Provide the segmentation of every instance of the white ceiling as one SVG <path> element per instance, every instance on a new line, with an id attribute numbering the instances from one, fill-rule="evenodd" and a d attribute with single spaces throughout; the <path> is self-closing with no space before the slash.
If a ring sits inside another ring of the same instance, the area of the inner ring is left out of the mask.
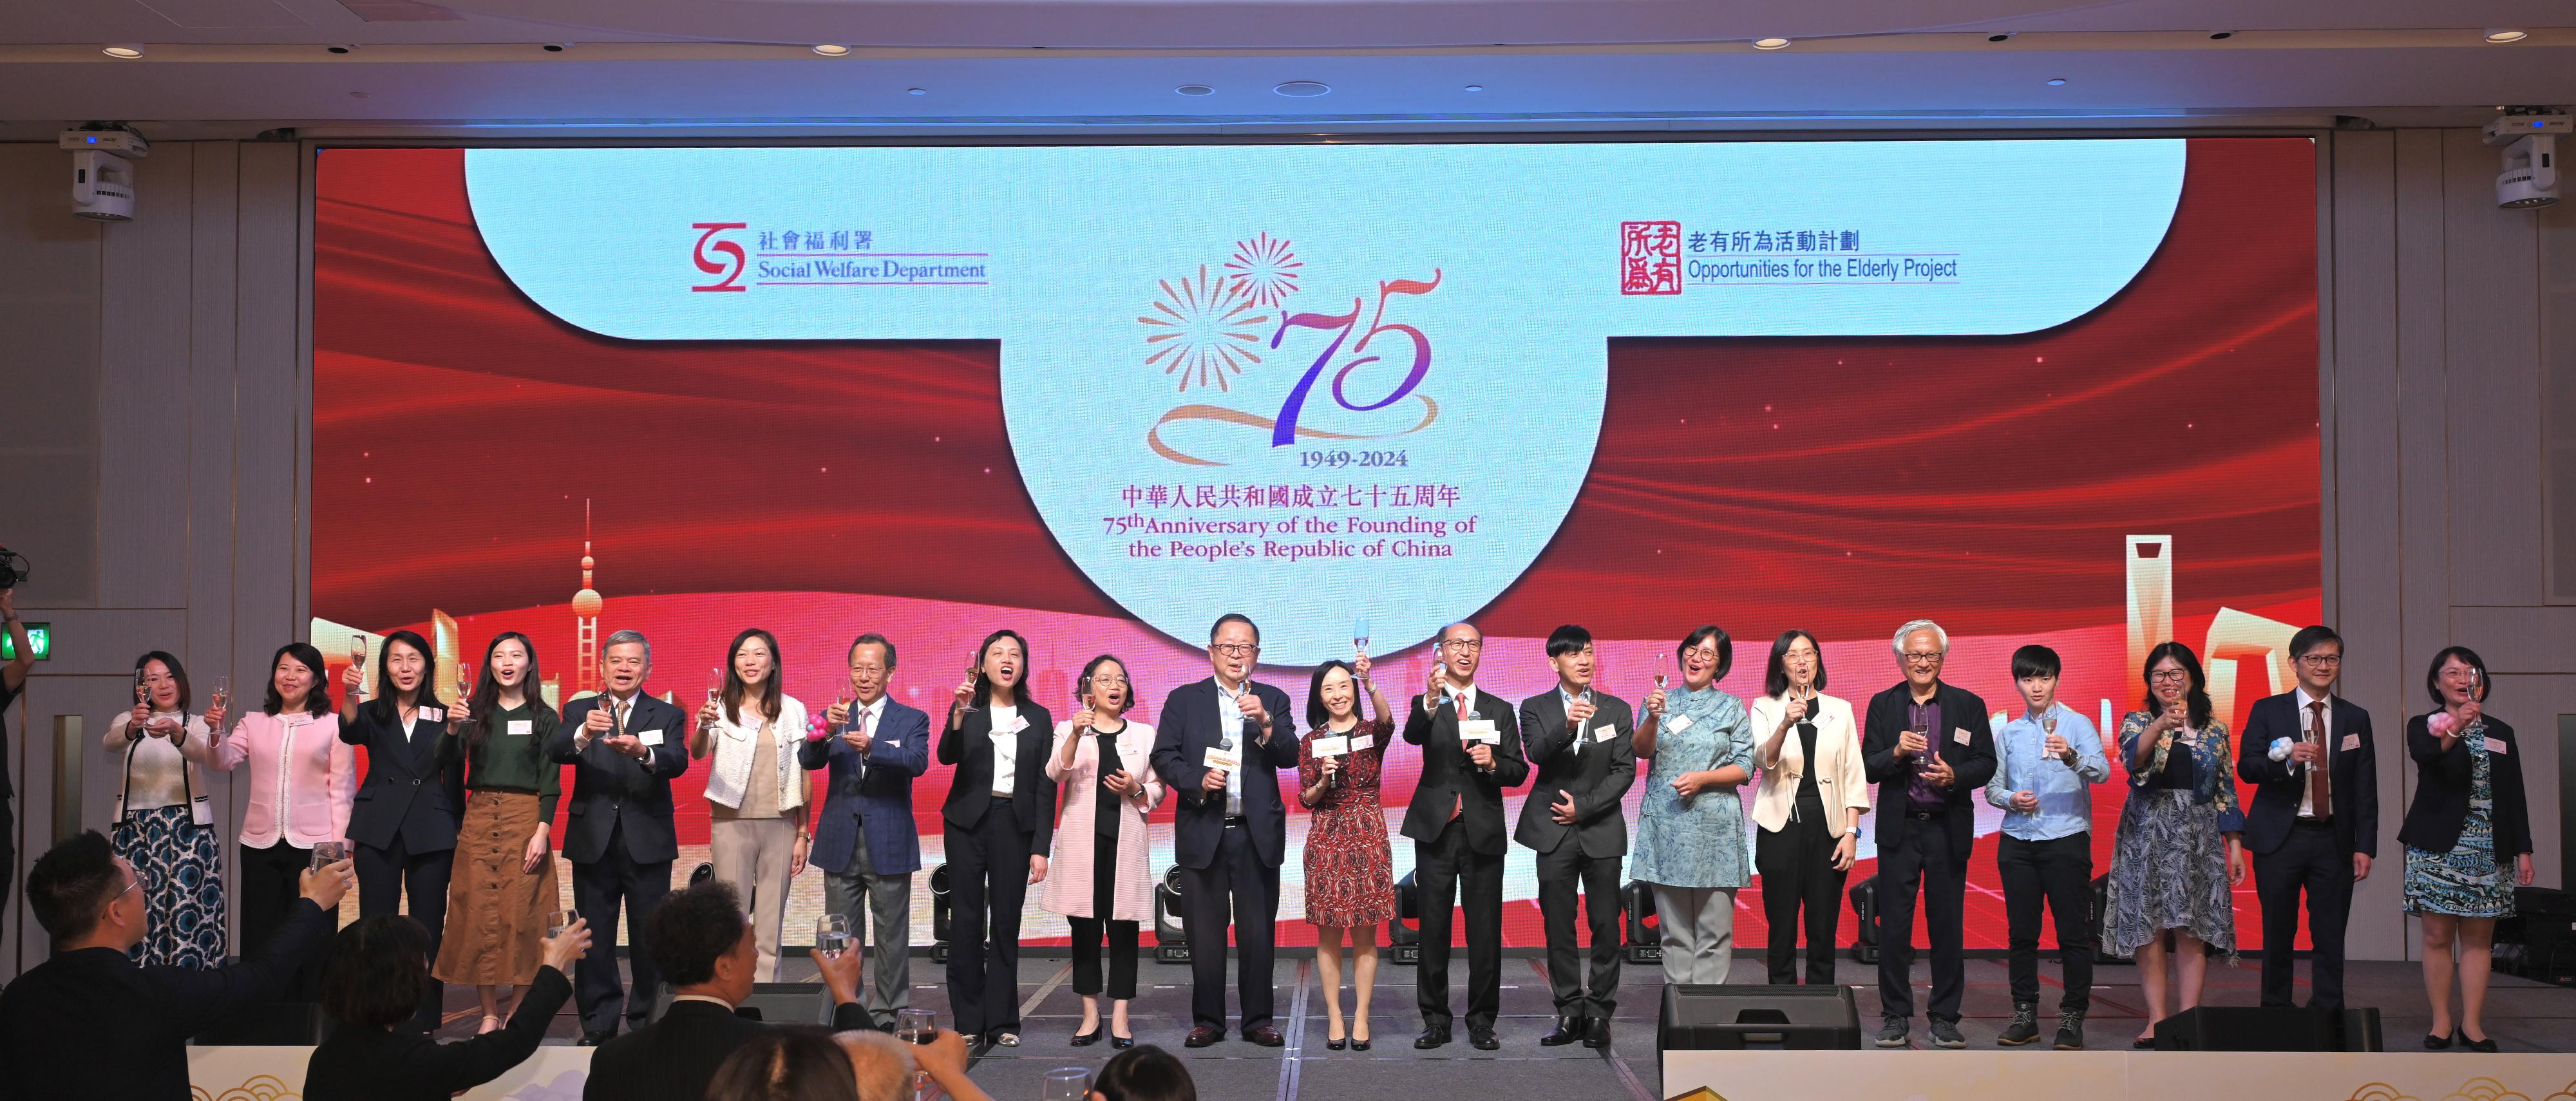
<path id="1" fill-rule="evenodd" d="M 160 136 L 245 134 L 285 125 L 313 135 L 456 133 L 493 136 L 1284 131 L 1857 128 L 2319 123 L 2354 115 L 2386 126 L 2472 122 L 2502 104 L 2576 102 L 2576 9 L 2563 0 L 2275 0 L 2258 4 L 2217 0 L 1863 0 L 1835 5 L 1795 0 L 1215 0 L 455 0 L 444 9 L 391 0 L 0 0 L 0 137 L 35 138 L 70 120 L 129 120 Z M 1287 99 L 1271 89 L 1285 80 L 1323 81 L 1329 95 Z M 2527 41 L 2489 45 L 2482 30 L 2528 28 Z M 1747 41 L 1772 34 L 1796 40 L 1786 50 L 1755 51 Z M 108 43 L 142 44 L 138 61 L 103 56 Z M 848 57 L 814 55 L 817 41 L 851 45 Z M 1176 94 L 1183 83 L 1212 87 L 1203 97 Z"/>

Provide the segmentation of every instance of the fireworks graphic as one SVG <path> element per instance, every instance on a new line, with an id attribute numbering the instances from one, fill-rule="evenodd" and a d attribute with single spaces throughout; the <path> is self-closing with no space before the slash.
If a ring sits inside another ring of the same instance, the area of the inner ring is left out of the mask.
<path id="1" fill-rule="evenodd" d="M 1262 343 L 1261 328 L 1272 320 L 1269 314 L 1246 315 L 1263 308 L 1223 275 L 1214 274 L 1202 263 L 1195 278 L 1158 280 L 1163 295 L 1151 305 L 1152 313 L 1137 320 L 1150 328 L 1145 342 L 1152 351 L 1144 361 L 1177 378 L 1180 392 L 1210 385 L 1230 391 L 1229 377 L 1241 373 L 1246 365 L 1262 362 L 1255 349 Z"/>
<path id="2" fill-rule="evenodd" d="M 1263 232 L 1251 239 L 1237 242 L 1233 256 L 1223 265 L 1227 270 L 1225 277 L 1230 288 L 1263 307 L 1274 307 L 1296 291 L 1302 261 L 1297 259 L 1288 242 Z"/>

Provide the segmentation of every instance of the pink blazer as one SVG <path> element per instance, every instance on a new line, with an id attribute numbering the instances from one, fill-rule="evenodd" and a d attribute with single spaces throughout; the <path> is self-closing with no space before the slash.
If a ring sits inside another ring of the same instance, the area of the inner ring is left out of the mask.
<path id="1" fill-rule="evenodd" d="M 1057 723 L 1045 769 L 1049 780 L 1063 782 L 1062 809 L 1041 901 L 1047 911 L 1067 916 L 1094 918 L 1094 893 L 1097 799 L 1107 794 L 1100 786 L 1098 749 L 1088 735 L 1079 741 L 1071 768 L 1060 767 L 1065 739 L 1071 735 L 1070 720 Z M 1114 910 L 1108 919 L 1151 922 L 1153 880 L 1146 815 L 1163 800 L 1166 789 L 1147 761 L 1157 736 L 1152 726 L 1131 719 L 1115 739 L 1121 764 L 1144 785 L 1145 802 L 1141 807 L 1134 800 L 1123 800 L 1117 840 Z"/>
<path id="2" fill-rule="evenodd" d="M 247 759 L 250 794 L 240 836 L 241 843 L 258 849 L 274 846 L 283 833 L 288 844 L 305 849 L 320 841 L 345 840 L 355 791 L 354 747 L 339 740 L 337 714 L 313 717 L 295 713 L 277 717 L 255 711 L 243 716 L 229 736 L 222 740 L 211 767 L 230 772 Z"/>

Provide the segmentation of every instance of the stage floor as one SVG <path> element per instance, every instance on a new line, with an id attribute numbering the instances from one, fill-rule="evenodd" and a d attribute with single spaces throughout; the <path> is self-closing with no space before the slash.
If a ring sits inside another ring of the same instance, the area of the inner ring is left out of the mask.
<path id="1" fill-rule="evenodd" d="M 1540 959 L 1505 958 L 1497 1052 L 1468 1047 L 1462 1025 L 1448 1047 L 1416 1052 L 1415 968 L 1380 963 L 1372 1021 L 1372 1051 L 1328 1051 L 1322 999 L 1311 959 L 1284 959 L 1274 969 L 1278 1023 L 1289 1044 L 1265 1049 L 1234 1038 L 1195 1052 L 1180 1047 L 1189 1026 L 1189 973 L 1186 965 L 1141 963 L 1139 996 L 1130 1011 L 1139 1041 L 1162 1045 L 1188 1061 L 1202 1098 L 1330 1101 L 1547 1096 L 1653 1101 L 1662 1097 L 1653 1038 L 1661 984 L 1654 966 L 1626 968 L 1611 1051 L 1540 1047 L 1536 1039 L 1550 1027 L 1551 999 Z M 1067 959 L 1029 956 L 1021 961 L 1025 1043 L 980 1059 L 971 1076 L 995 1097 L 1031 1097 L 1045 1068 L 1098 1064 L 1114 1053 L 1106 1043 L 1076 1050 L 1066 1043 L 1081 1015 Z M 2576 1052 L 2576 991 L 2498 975 L 2488 1003 L 2489 1032 L 2509 1052 Z M 2418 1051 L 2428 1019 L 2416 964 L 2356 961 L 2347 968 L 2348 1002 L 2382 1009 L 2385 1040 L 2390 1051 Z M 2086 1042 L 2094 1050 L 2122 1048 L 2139 1032 L 2144 1004 L 2133 966 L 2098 967 Z M 2003 959 L 1970 959 L 1962 1029 L 1972 1049 L 1997 1050 L 1993 1039 L 2009 1021 L 2011 1005 Z M 2208 1003 L 2251 1006 L 2259 1001 L 2257 962 L 2211 970 Z M 943 967 L 915 957 L 913 1004 L 939 1011 L 942 1026 L 950 1025 Z M 1843 959 L 1837 977 L 1856 990 L 1864 1030 L 1875 1030 L 1878 1010 L 1875 969 Z M 449 986 L 447 1038 L 463 1038 L 478 1023 L 471 988 Z M 1739 955 L 1733 970 L 1734 983 L 1760 983 L 1765 969 L 1758 955 Z M 2042 1021 L 2048 1025 L 2058 996 L 2054 962 L 2043 961 Z M 570 1043 L 579 1033 L 569 1006 L 550 1033 L 549 1043 Z M 1452 1010 L 1463 1011 L 1465 968 L 1462 958 L 1452 964 Z M 1930 1048 L 1918 1009 L 1911 1038 L 1927 1060 L 1947 1054 Z M 810 963 L 783 961 L 781 980 L 810 979 Z M 1920 960 L 1914 968 L 1918 1006 L 1929 974 Z M 2019 1051 L 2032 1059 L 2053 1054 L 2044 1042 Z"/>

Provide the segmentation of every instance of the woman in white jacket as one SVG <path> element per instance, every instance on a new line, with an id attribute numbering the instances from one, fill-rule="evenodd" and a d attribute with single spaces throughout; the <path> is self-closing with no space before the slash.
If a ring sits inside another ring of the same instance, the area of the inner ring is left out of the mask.
<path id="1" fill-rule="evenodd" d="M 1827 680 L 1817 641 L 1804 630 L 1789 630 L 1776 639 L 1766 669 L 1765 694 L 1749 706 L 1760 779 L 1753 809 L 1758 831 L 1754 855 L 1769 932 L 1768 979 L 1772 985 L 1795 985 L 1795 949 L 1802 905 L 1808 949 L 1806 983 L 1833 985 L 1835 931 L 1846 874 L 1857 858 L 1859 817 L 1871 808 L 1858 732 L 1848 701 L 1820 694 Z"/>
<path id="2" fill-rule="evenodd" d="M 739 634 L 730 646 L 720 691 L 712 685 L 687 746 L 693 759 L 714 758 L 704 789 L 710 804 L 710 838 L 714 877 L 732 884 L 752 910 L 757 950 L 755 981 L 774 981 L 785 906 L 791 880 L 802 871 L 809 851 L 808 778 L 798 762 L 798 748 L 807 728 L 807 711 L 799 701 L 782 693 L 777 641 L 769 632 L 754 627 Z"/>
<path id="3" fill-rule="evenodd" d="M 1113 1048 L 1133 1046 L 1127 1008 L 1136 991 L 1138 939 L 1141 924 L 1151 919 L 1153 882 L 1146 816 L 1161 800 L 1166 789 L 1147 762 L 1157 734 L 1151 726 L 1124 717 L 1136 696 L 1122 661 L 1104 654 L 1087 664 L 1077 687 L 1079 713 L 1056 727 L 1045 775 L 1063 785 L 1061 826 L 1055 831 L 1053 857 L 1041 900 L 1045 910 L 1068 917 L 1074 955 L 1073 986 L 1083 1003 L 1082 1025 L 1070 1043 L 1085 1047 L 1101 1039 L 1099 997 L 1105 991 L 1113 1006 L 1108 1029 Z M 1103 982 L 1100 954 L 1104 931 L 1110 948 L 1107 981 Z"/>

